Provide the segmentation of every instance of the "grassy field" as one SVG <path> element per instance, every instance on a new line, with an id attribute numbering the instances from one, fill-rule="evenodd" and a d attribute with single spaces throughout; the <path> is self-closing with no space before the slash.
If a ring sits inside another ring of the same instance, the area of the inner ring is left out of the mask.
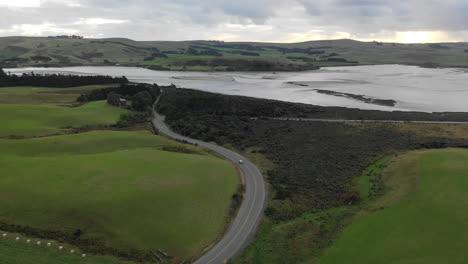
<path id="1" fill-rule="evenodd" d="M 383 176 L 386 192 L 382 197 L 370 203 L 367 209 L 359 213 L 351 225 L 347 227 L 339 238 L 317 263 L 327 264 L 348 262 L 365 264 L 370 263 L 467 263 L 468 259 L 466 244 L 468 240 L 468 206 L 467 202 L 468 174 L 468 150 L 456 149 L 411 152 L 397 157 L 391 161 L 388 168 L 384 170 Z"/>
<path id="2" fill-rule="evenodd" d="M 449 67 L 468 67 L 468 53 L 463 51 L 468 48 L 468 43 L 416 44 L 383 43 L 371 42 L 361 42 L 347 39 L 337 40 L 312 41 L 297 43 L 260 43 L 250 42 L 246 43 L 202 41 L 135 41 L 128 39 L 59 39 L 24 37 L 6 37 L 0 39 L 0 65 L 6 68 L 13 66 L 36 66 L 53 65 L 57 66 L 76 65 L 116 65 L 143 66 L 156 66 L 171 70 L 198 70 L 202 71 L 225 70 L 232 68 L 232 63 L 211 63 L 217 59 L 272 62 L 275 70 L 308 69 L 307 65 L 326 66 L 378 64 L 404 64 Z M 47 61 L 36 61 L 33 57 L 37 55 L 48 57 Z M 208 50 L 216 52 L 219 56 L 214 56 L 203 53 Z M 188 53 L 189 48 L 196 50 L 199 54 Z M 154 56 L 155 49 L 160 52 L 158 56 Z"/>
<path id="3" fill-rule="evenodd" d="M 67 105 L 75 103 L 77 98 L 83 93 L 96 89 L 109 87 L 114 85 L 94 85 L 92 86 L 87 86 L 67 88 L 56 88 L 34 87 L 0 87 L 0 104 L 44 104 Z"/>
<path id="4" fill-rule="evenodd" d="M 130 262 L 123 261 L 112 257 L 104 256 L 88 256 L 84 258 L 75 254 L 73 255 L 58 251 L 57 249 L 48 249 L 43 246 L 40 247 L 22 242 L 17 242 L 12 240 L 0 239 L 0 262 L 4 264 L 82 264 L 130 264 Z"/>
<path id="5" fill-rule="evenodd" d="M 52 105 L 16 104 L 0 104 L 0 121 L 2 125 L 0 128 L 0 137 L 19 136 L 23 136 L 27 137 L 52 135 L 65 133 L 67 128 L 71 127 L 76 128 L 87 126 L 100 125 L 108 125 L 115 124 L 121 114 L 127 111 L 110 106 L 104 101 L 97 101 L 78 107 L 64 107 Z"/>
<path id="6" fill-rule="evenodd" d="M 83 238 L 97 239 L 104 246 L 126 251 L 135 249 L 147 252 L 151 249 L 163 249 L 171 254 L 188 258 L 215 239 L 223 230 L 232 196 L 240 182 L 236 169 L 231 163 L 212 156 L 196 147 L 186 147 L 190 153 L 182 153 L 161 150 L 168 146 L 176 147 L 181 145 L 162 137 L 153 135 L 148 132 L 128 132 L 100 131 L 73 135 L 21 140 L 0 140 L 0 187 L 2 196 L 9 199 L 0 199 L 0 221 L 45 230 L 72 233 L 79 229 L 83 231 Z"/>

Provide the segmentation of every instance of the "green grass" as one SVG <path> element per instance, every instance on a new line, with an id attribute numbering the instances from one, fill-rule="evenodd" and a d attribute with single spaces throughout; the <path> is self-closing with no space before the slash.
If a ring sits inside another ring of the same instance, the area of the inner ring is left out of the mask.
<path id="1" fill-rule="evenodd" d="M 466 244 L 468 240 L 468 198 L 466 190 L 468 189 L 468 150 L 449 149 L 420 152 L 414 152 L 399 156 L 390 165 L 383 175 L 387 191 L 385 195 L 372 203 L 367 210 L 360 213 L 350 226 L 346 227 L 339 239 L 326 252 L 317 263 L 325 264 L 344 263 L 422 263 L 426 264 L 445 263 L 458 264 L 467 263 L 468 259 Z"/>
<path id="2" fill-rule="evenodd" d="M 0 104 L 0 121 L 2 125 L 0 128 L 0 137 L 17 136 L 24 136 L 28 137 L 35 136 L 41 136 L 57 134 L 61 134 L 66 132 L 66 127 L 72 127 L 76 128 L 85 126 L 106 125 L 115 124 L 120 114 L 125 112 L 125 110 L 110 106 L 104 101 L 97 101 L 78 107 L 64 107 L 49 105 L 10 104 Z"/>
<path id="3" fill-rule="evenodd" d="M 44 247 L 40 247 L 22 242 L 18 242 L 10 240 L 2 239 L 0 237 L 0 262 L 4 264 L 78 264 L 130 264 L 130 262 L 123 261 L 112 257 L 102 256 L 88 256 L 85 258 L 80 257 L 82 256 L 68 254 L 54 249 L 49 249 Z"/>
<path id="4" fill-rule="evenodd" d="M 57 88 L 35 87 L 0 87 L 0 104 L 53 104 L 66 105 L 76 103 L 76 99 L 82 94 L 97 89 L 115 86 L 116 85 L 94 85 L 92 86 L 86 86 L 66 88 Z"/>
<path id="5" fill-rule="evenodd" d="M 96 239 L 106 246 L 125 251 L 132 249 L 147 252 L 151 249 L 162 249 L 171 254 L 189 258 L 216 238 L 223 230 L 232 196 L 239 183 L 239 177 L 233 164 L 213 156 L 193 146 L 187 147 L 196 153 L 191 154 L 163 151 L 163 146 L 183 146 L 163 137 L 153 135 L 148 132 L 128 132 L 100 131 L 72 135 L 20 140 L 0 140 L 0 191 L 5 199 L 0 199 L 0 221 L 45 230 L 52 230 L 72 233 L 79 229 L 84 231 L 83 237 Z"/>

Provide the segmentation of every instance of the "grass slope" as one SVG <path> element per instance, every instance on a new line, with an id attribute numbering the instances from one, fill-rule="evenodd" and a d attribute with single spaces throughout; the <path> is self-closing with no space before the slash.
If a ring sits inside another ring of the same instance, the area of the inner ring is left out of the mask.
<path id="1" fill-rule="evenodd" d="M 368 210 L 361 212 L 357 219 L 348 227 L 344 231 L 338 240 L 324 255 L 318 262 L 324 264 L 352 262 L 364 264 L 369 263 L 466 263 L 468 259 L 466 244 L 468 240 L 468 206 L 467 202 L 468 174 L 468 150 L 450 149 L 421 152 L 414 152 L 400 156 L 391 162 L 389 167 L 384 172 L 383 176 L 386 183 L 387 194 L 370 204 Z"/>
<path id="2" fill-rule="evenodd" d="M 0 199 L 0 222 L 11 223 L 44 230 L 60 231 L 70 234 L 79 229 L 84 231 L 82 238 L 99 240 L 102 245 L 123 251 L 140 250 L 144 252 L 159 248 L 172 254 L 188 258 L 215 239 L 223 229 L 231 200 L 231 196 L 236 190 L 239 180 L 236 169 L 231 163 L 212 156 L 196 147 L 185 147 L 196 153 L 190 154 L 160 150 L 165 146 L 183 146 L 165 138 L 145 132 L 127 132 L 101 131 L 72 135 L 22 140 L 0 140 L 0 191 L 5 199 Z"/>
<path id="3" fill-rule="evenodd" d="M 116 122 L 120 114 L 125 112 L 125 110 L 110 106 L 104 101 L 99 101 L 86 104 L 79 107 L 63 107 L 51 105 L 12 104 L 0 104 L 0 122 L 3 124 L 0 127 L 0 137 L 17 136 L 27 136 L 25 137 L 52 135 L 64 133 L 66 127 L 71 127 L 76 128 L 85 126 L 102 125 L 110 125 Z"/>
<path id="4" fill-rule="evenodd" d="M 310 69 L 309 65 L 325 66 L 371 64 L 403 64 L 451 67 L 457 66 L 468 67 L 468 52 L 464 52 L 468 47 L 468 43 L 414 44 L 381 43 L 373 42 L 361 42 L 347 39 L 341 40 L 334 40 L 312 41 L 297 43 L 254 43 L 199 41 L 135 41 L 127 39 L 58 39 L 27 37 L 5 37 L 0 39 L 0 65 L 6 68 L 13 66 L 35 66 L 54 65 L 58 66 L 73 65 L 111 65 L 148 66 L 163 67 L 170 70 L 224 70 L 234 67 L 236 63 L 223 62 L 215 61 L 219 59 L 241 63 L 241 61 L 256 61 L 273 63 L 273 70 Z M 212 50 L 222 56 L 207 55 L 202 52 Z M 166 56 L 154 56 L 155 48 Z M 196 50 L 199 54 L 187 54 L 189 48 Z M 48 59 L 42 61 L 34 58 L 37 54 Z M 309 53 L 303 50 L 310 48 Z M 251 69 L 245 65 L 246 70 Z"/>

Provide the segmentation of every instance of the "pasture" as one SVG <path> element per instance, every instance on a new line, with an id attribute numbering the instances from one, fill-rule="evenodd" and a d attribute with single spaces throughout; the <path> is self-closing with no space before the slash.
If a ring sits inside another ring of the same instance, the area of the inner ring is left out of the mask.
<path id="1" fill-rule="evenodd" d="M 121 252 L 137 251 L 147 253 L 152 249 L 162 249 L 173 255 L 189 258 L 216 239 L 224 229 L 233 195 L 239 183 L 239 177 L 235 166 L 196 147 L 183 145 L 145 131 L 133 132 L 99 131 L 71 135 L 19 140 L 0 140 L 0 191 L 5 199 L 0 199 L 0 223 L 11 223 L 50 233 L 72 234 L 81 229 L 80 239 L 96 241 L 101 248 L 111 248 Z"/>
<path id="2" fill-rule="evenodd" d="M 468 150 L 462 149 L 436 150 L 411 152 L 398 156 L 390 161 L 388 168 L 384 169 L 382 176 L 385 184 L 385 194 L 376 200 L 370 202 L 366 209 L 361 211 L 350 225 L 344 229 L 338 240 L 327 250 L 317 263 L 326 264 L 345 263 L 345 262 L 366 264 L 375 263 L 443 263 L 462 264 L 468 261 L 466 246 L 468 239 L 468 226 L 466 225 L 468 217 L 467 191 L 468 185 Z"/>
<path id="3" fill-rule="evenodd" d="M 19 137 L 46 136 L 66 133 L 68 128 L 78 128 L 86 126 L 111 125 L 115 124 L 121 114 L 127 111 L 110 106 L 104 101 L 98 101 L 83 105 L 79 107 L 66 107 L 51 105 L 21 104 L 0 104 L 0 122 L 3 124 L 0 127 L 0 137 L 8 137 L 12 136 Z"/>
<path id="4" fill-rule="evenodd" d="M 115 86 L 116 85 L 93 85 L 91 86 L 86 86 L 67 88 L 58 88 L 36 87 L 0 87 L 0 104 L 43 104 L 66 105 L 76 103 L 76 99 L 83 93 L 98 89 Z"/>

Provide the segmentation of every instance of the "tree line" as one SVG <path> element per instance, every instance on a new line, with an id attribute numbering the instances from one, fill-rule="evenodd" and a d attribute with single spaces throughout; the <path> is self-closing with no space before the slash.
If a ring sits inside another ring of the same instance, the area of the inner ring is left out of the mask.
<path id="1" fill-rule="evenodd" d="M 38 86 L 43 87 L 64 88 L 82 86 L 92 85 L 111 84 L 124 84 L 129 82 L 127 78 L 123 76 L 122 77 L 100 76 L 89 76 L 67 75 L 56 74 L 44 75 L 32 73 L 23 73 L 22 75 L 6 74 L 0 67 L 0 87 L 15 86 Z"/>

